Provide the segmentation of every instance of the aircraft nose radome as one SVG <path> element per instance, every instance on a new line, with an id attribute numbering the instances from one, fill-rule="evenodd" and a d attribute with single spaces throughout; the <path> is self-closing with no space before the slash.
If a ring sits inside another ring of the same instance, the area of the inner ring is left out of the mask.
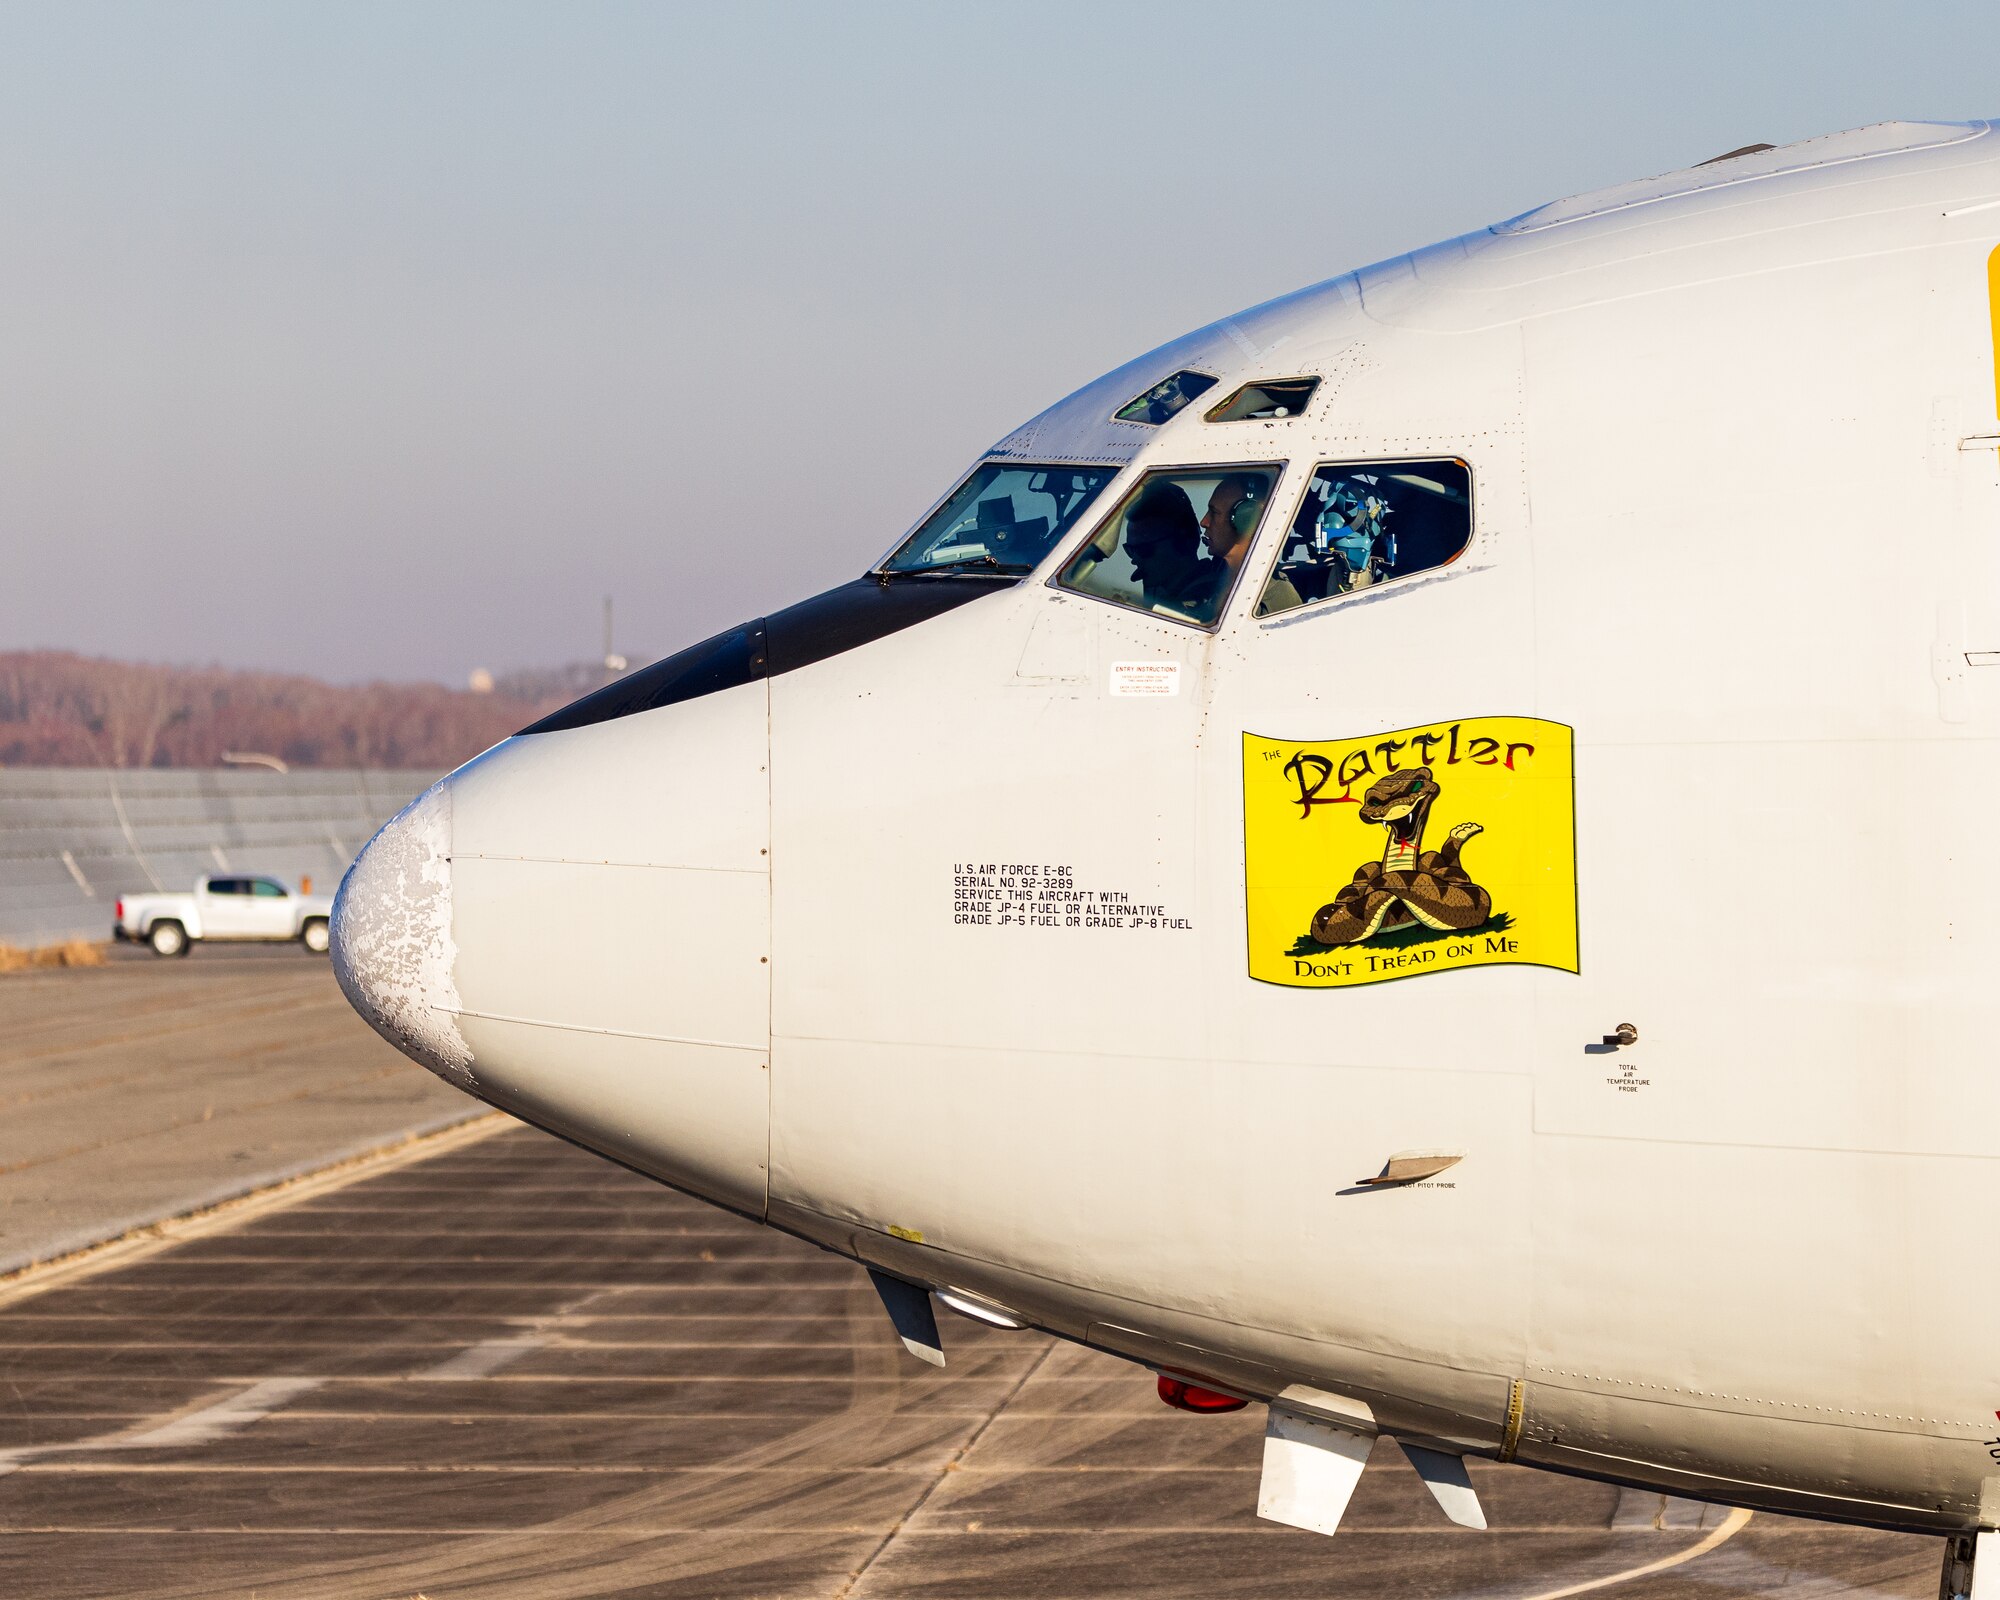
<path id="1" fill-rule="evenodd" d="M 459 1001 L 452 974 L 457 953 L 452 932 L 452 801 L 447 779 L 432 786 L 382 828 L 349 869 L 336 896 L 331 918 L 331 957 L 336 976 L 350 1003 L 383 1037 L 424 1066 L 464 1089 L 473 1086 L 472 1055 L 458 1028 Z"/>

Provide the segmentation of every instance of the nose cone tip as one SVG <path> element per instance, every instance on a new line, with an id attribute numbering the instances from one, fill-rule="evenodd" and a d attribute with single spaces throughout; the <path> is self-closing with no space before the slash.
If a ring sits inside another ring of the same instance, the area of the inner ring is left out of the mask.
<path id="1" fill-rule="evenodd" d="M 456 953 L 451 919 L 451 796 L 443 780 L 415 800 L 381 829 L 350 867 L 337 894 L 331 916 L 331 956 L 336 977 L 351 1004 L 385 1039 L 432 1071 L 465 1089 L 473 1085 L 472 1056 L 458 1029 L 459 999 L 452 976 Z"/>

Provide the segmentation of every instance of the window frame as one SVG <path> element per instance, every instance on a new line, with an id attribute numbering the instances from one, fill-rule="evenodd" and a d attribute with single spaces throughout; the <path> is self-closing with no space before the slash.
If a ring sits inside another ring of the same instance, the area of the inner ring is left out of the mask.
<path id="1" fill-rule="evenodd" d="M 1291 377 L 1247 378 L 1201 415 L 1205 425 L 1228 426 L 1253 423 L 1268 426 L 1280 426 L 1296 422 L 1307 416 L 1313 404 L 1317 403 L 1325 383 L 1325 374 L 1304 372 Z M 1228 408 L 1246 389 L 1264 388 L 1274 384 L 1293 384 L 1308 383 L 1310 388 L 1303 405 L 1283 417 L 1246 417 L 1227 418 L 1216 415 Z"/>
<path id="2" fill-rule="evenodd" d="M 1170 424 L 1195 407 L 1205 395 L 1224 381 L 1222 375 L 1194 365 L 1182 365 L 1175 367 L 1159 379 L 1147 385 L 1110 413 L 1109 420 L 1114 424 L 1158 430 Z M 1161 383 L 1183 373 L 1191 373 L 1211 380 L 1208 389 L 1186 401 L 1173 415 L 1157 423 L 1137 418 L 1125 417 L 1119 414 L 1133 405 Z"/>
<path id="3" fill-rule="evenodd" d="M 1121 488 L 1116 477 L 1106 489 L 1120 487 L 1111 510 L 1103 515 L 1074 543 L 1053 553 L 1058 564 L 1041 586 L 1061 594 L 1102 603 L 1141 618 L 1215 635 L 1232 614 L 1250 576 L 1248 559 L 1219 605 L 1214 619 L 1206 624 L 1061 583 L 1063 573 L 1087 543 L 1091 543 L 1127 505 L 1147 481 L 1155 477 L 1186 476 L 1222 476 L 1249 471 L 1275 471 L 1263 514 L 1250 536 L 1253 549 L 1269 524 L 1294 463 L 1289 457 L 1150 465 L 1134 461 L 1127 465 L 1134 470 Z"/>
<path id="4" fill-rule="evenodd" d="M 1458 567 L 1474 546 L 1480 535 L 1478 472 L 1469 456 L 1436 453 L 1415 456 L 1401 455 L 1362 459 L 1343 457 L 1309 458 L 1298 463 L 1302 474 L 1295 494 L 1291 497 L 1285 519 L 1285 533 L 1265 565 L 1247 616 L 1250 623 L 1260 627 L 1282 626 L 1311 614 L 1429 581 Z M 1463 468 L 1467 479 L 1467 536 L 1464 544 L 1446 563 L 1401 575 L 1364 589 L 1320 597 L 1280 612 L 1261 614 L 1255 609 L 1284 556 L 1291 529 L 1316 477 L 1325 469 L 1364 470 L 1376 467 L 1413 466 L 1431 462 L 1452 462 Z M 1239 582 L 1238 594 L 1246 587 Z"/>
<path id="5" fill-rule="evenodd" d="M 1046 561 L 1062 549 L 1059 538 L 1034 566 L 1019 572 L 999 572 L 985 568 L 966 569 L 950 566 L 926 569 L 890 569 L 887 564 L 935 514 L 984 468 L 994 466 L 1043 470 L 1107 471 L 1107 480 L 1097 493 L 1101 497 L 1115 488 L 1119 480 L 1133 465 L 1133 460 L 1045 459 L 1014 458 L 985 455 L 977 459 L 896 538 L 868 569 L 865 576 L 887 581 L 920 580 L 957 577 L 989 582 L 1030 582 Z"/>

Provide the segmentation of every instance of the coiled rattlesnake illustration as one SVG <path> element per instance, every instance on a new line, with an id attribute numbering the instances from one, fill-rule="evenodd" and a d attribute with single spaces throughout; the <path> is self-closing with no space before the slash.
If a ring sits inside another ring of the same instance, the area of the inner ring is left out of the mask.
<path id="1" fill-rule="evenodd" d="M 1422 836 L 1431 808 L 1442 791 L 1427 765 L 1383 777 L 1366 790 L 1358 815 L 1363 822 L 1383 825 L 1389 835 L 1381 860 L 1363 863 L 1332 903 L 1322 907 L 1312 918 L 1311 937 L 1322 945 L 1355 945 L 1386 931 L 1417 924 L 1438 931 L 1465 930 L 1486 922 L 1491 914 L 1491 894 L 1470 879 L 1459 864 L 1464 844 L 1484 829 L 1478 822 L 1463 822 L 1451 829 L 1442 850 L 1422 851 Z"/>

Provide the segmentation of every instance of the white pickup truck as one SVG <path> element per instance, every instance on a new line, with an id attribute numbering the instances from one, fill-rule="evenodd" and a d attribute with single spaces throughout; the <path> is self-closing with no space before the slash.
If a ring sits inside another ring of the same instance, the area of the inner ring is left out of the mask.
<path id="1" fill-rule="evenodd" d="M 114 938 L 148 943 L 157 956 L 185 956 L 194 941 L 300 941 L 309 952 L 324 953 L 328 949 L 331 896 L 291 893 L 276 879 L 263 876 L 208 876 L 197 879 L 193 893 L 120 896 L 115 909 Z"/>

